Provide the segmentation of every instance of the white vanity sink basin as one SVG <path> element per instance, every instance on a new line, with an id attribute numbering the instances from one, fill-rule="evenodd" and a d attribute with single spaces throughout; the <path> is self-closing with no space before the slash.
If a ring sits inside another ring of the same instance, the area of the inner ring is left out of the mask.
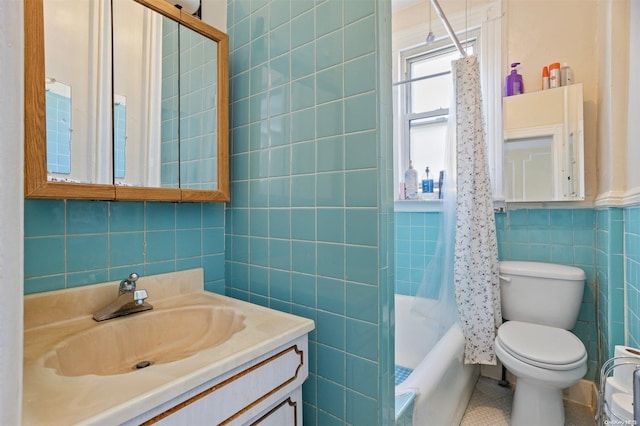
<path id="1" fill-rule="evenodd" d="M 146 311 L 119 318 L 97 323 L 95 327 L 75 334 L 60 342 L 45 358 L 44 366 L 55 369 L 61 376 L 81 376 L 91 374 L 101 376 L 128 373 L 134 373 L 138 370 L 152 365 L 167 363 L 186 358 L 205 349 L 216 346 L 228 340 L 231 336 L 244 328 L 244 316 L 234 309 L 217 306 L 192 306 L 165 310 Z"/>

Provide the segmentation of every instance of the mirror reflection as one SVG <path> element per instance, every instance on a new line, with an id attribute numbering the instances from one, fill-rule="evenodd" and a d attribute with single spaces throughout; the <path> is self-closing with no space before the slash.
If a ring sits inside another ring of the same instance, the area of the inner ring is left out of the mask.
<path id="1" fill-rule="evenodd" d="M 113 117 L 113 125 L 114 163 L 114 178 L 121 179 L 125 177 L 126 161 L 126 129 L 127 107 L 126 97 L 118 94 L 114 94 Z"/>
<path id="2" fill-rule="evenodd" d="M 104 83 L 110 81 L 110 69 L 108 32 L 110 16 L 104 13 L 104 3 L 87 0 L 59 0 L 43 2 L 44 24 L 45 71 L 47 146 L 47 180 L 80 183 L 112 183 L 111 156 L 110 106 L 107 100 L 111 98 L 111 86 Z M 102 62 L 104 67 L 97 67 Z"/>
<path id="3" fill-rule="evenodd" d="M 121 153 L 121 160 L 116 156 L 116 165 L 126 163 L 122 174 L 116 166 L 115 181 L 117 185 L 193 189 L 217 189 L 217 66 L 217 43 L 193 30 L 146 7 L 131 0 L 113 0 L 113 25 L 114 91 L 126 97 L 123 151 L 118 151 L 120 140 L 115 118 L 122 105 L 114 104 L 114 141 L 116 154 Z"/>
<path id="4" fill-rule="evenodd" d="M 70 174 L 71 165 L 70 162 L 71 134 L 72 130 L 71 123 L 71 86 L 54 80 L 50 77 L 46 82 L 46 87 L 45 91 L 47 111 L 46 116 L 47 150 L 47 170 L 53 176 L 57 175 L 62 176 Z"/>
<path id="5" fill-rule="evenodd" d="M 177 62 L 178 54 L 178 45 L 170 39 L 165 39 L 164 34 L 177 32 L 178 23 L 164 17 L 160 14 L 131 0 L 112 0 L 113 24 L 113 53 L 114 93 L 118 94 L 114 99 L 114 142 L 115 164 L 114 174 L 116 185 L 151 187 L 178 187 L 178 180 L 166 182 L 161 176 L 163 150 L 167 151 L 164 156 L 177 162 L 177 138 L 172 145 L 163 143 L 162 132 L 165 128 L 163 120 L 166 116 L 177 117 L 179 105 L 167 105 L 164 101 L 167 95 L 169 100 L 177 96 L 178 86 Z M 126 99 L 124 106 L 119 100 Z"/>
<path id="6" fill-rule="evenodd" d="M 218 67 L 217 50 L 216 43 L 181 25 L 179 31 L 180 60 L 179 65 L 179 96 L 180 126 L 179 130 L 180 148 L 180 167 L 179 180 L 181 188 L 194 189 L 216 189 L 218 172 L 217 165 L 217 86 L 216 71 Z"/>
<path id="7" fill-rule="evenodd" d="M 219 117 L 227 117 L 226 112 L 220 111 L 219 103 L 226 107 L 226 90 L 221 97 L 218 85 L 227 74 L 218 67 L 227 66 L 225 58 L 221 64 L 219 56 L 220 38 L 224 36 L 222 48 L 226 50 L 226 35 L 189 16 L 184 15 L 167 3 L 150 0 L 64 0 L 47 1 L 43 4 L 46 89 L 46 156 L 48 181 L 90 184 L 114 184 L 119 187 L 170 188 L 223 191 L 210 199 L 227 198 L 226 177 L 222 176 L 221 187 L 219 173 L 227 173 L 226 162 L 220 155 L 227 155 L 226 138 L 219 131 Z M 209 199 L 204 195 L 189 195 L 195 199 Z"/>

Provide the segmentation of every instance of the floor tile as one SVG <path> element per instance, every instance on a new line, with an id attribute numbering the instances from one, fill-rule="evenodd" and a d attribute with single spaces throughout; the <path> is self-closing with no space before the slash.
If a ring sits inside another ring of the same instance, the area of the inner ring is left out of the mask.
<path id="1" fill-rule="evenodd" d="M 494 379 L 484 377 L 480 377 L 475 387 L 460 426 L 510 426 L 510 415 L 513 396 L 513 391 L 512 387 L 502 387 L 498 385 L 498 381 Z M 578 404 L 565 401 L 565 414 L 566 426 L 591 426 L 596 424 L 594 417 L 589 407 Z"/>

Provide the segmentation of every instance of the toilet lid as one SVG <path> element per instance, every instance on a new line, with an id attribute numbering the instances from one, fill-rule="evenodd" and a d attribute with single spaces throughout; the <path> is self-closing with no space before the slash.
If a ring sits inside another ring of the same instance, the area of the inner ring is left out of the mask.
<path id="1" fill-rule="evenodd" d="M 568 370 L 579 366 L 586 361 L 587 354 L 583 343 L 574 335 L 565 329 L 515 321 L 507 321 L 498 330 L 498 339 L 502 347 L 514 357 L 529 364 L 544 368 L 556 370 Z"/>

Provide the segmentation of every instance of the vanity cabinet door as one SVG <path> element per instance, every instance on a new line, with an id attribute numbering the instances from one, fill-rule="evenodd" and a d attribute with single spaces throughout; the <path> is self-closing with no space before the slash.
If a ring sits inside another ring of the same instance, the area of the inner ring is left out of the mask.
<path id="1" fill-rule="evenodd" d="M 281 402 L 272 408 L 266 413 L 250 424 L 253 426 L 273 426 L 296 425 L 302 425 L 302 401 L 301 388 L 299 388 Z"/>
<path id="2" fill-rule="evenodd" d="M 205 383 L 160 406 L 144 415 L 131 420 L 128 424 L 190 425 L 195 424 L 228 425 L 270 425 L 285 426 L 302 425 L 302 401 L 301 386 L 308 376 L 308 339 L 304 335 L 247 363 L 219 377 Z"/>

